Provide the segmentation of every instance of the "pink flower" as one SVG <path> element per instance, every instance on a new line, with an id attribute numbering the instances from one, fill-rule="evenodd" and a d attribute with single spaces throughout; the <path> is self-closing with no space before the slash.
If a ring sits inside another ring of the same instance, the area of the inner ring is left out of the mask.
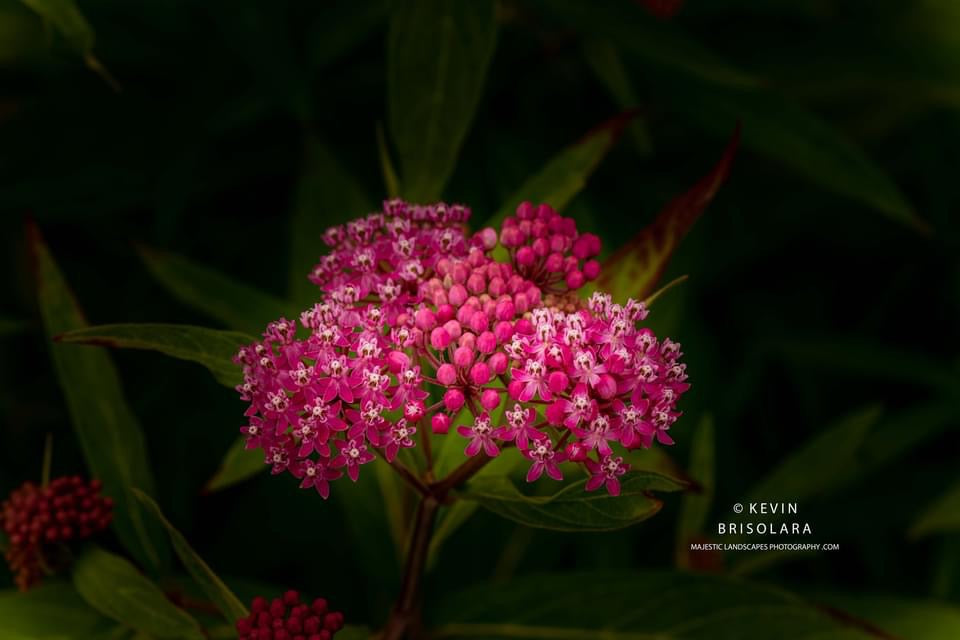
<path id="1" fill-rule="evenodd" d="M 367 450 L 367 446 L 363 442 L 356 439 L 351 439 L 341 446 L 339 454 L 331 461 L 330 466 L 335 468 L 346 467 L 347 473 L 351 480 L 355 482 L 358 478 L 360 465 L 365 464 L 375 459 L 375 456 Z"/>
<path id="2" fill-rule="evenodd" d="M 499 450 L 493 439 L 492 429 L 490 425 L 490 418 L 488 412 L 483 412 L 481 415 L 476 417 L 472 428 L 464 425 L 457 427 L 457 433 L 471 440 L 463 452 L 469 457 L 476 456 L 482 448 L 487 455 L 491 457 L 495 457 L 499 454 Z"/>
<path id="3" fill-rule="evenodd" d="M 415 444 L 411 437 L 417 430 L 415 426 L 408 426 L 407 421 L 401 418 L 398 422 L 391 426 L 387 438 L 387 442 L 384 449 L 384 453 L 388 462 L 393 462 L 400 448 L 412 448 Z"/>
<path id="4" fill-rule="evenodd" d="M 552 478 L 558 481 L 562 480 L 562 473 L 558 464 L 566 459 L 565 453 L 554 451 L 549 440 L 540 440 L 533 443 L 531 448 L 521 448 L 521 453 L 533 462 L 526 476 L 527 482 L 533 482 L 540 478 L 544 471 Z"/>
<path id="5" fill-rule="evenodd" d="M 550 390 L 546 375 L 546 368 L 543 361 L 532 359 L 526 362 L 523 369 L 511 369 L 512 382 L 509 388 L 511 397 L 522 402 L 531 401 L 537 394 L 542 399 L 547 401 L 552 400 L 553 396 Z"/>
<path id="6" fill-rule="evenodd" d="M 525 408 L 519 404 L 515 404 L 514 409 L 505 411 L 504 416 L 509 424 L 498 428 L 493 431 L 493 437 L 504 441 L 515 441 L 518 447 L 525 449 L 531 439 L 537 441 L 546 439 L 547 435 L 534 427 L 536 412 L 533 408 Z"/>
<path id="7" fill-rule="evenodd" d="M 586 491 L 593 491 L 604 485 L 611 496 L 618 496 L 620 492 L 620 483 L 619 478 L 628 471 L 629 465 L 623 462 L 623 457 L 607 455 L 598 462 L 588 458 L 585 463 L 591 475 L 586 484 Z"/>
<path id="8" fill-rule="evenodd" d="M 329 497 L 329 481 L 338 479 L 344 475 L 340 471 L 330 468 L 330 460 L 327 458 L 321 458 L 316 461 L 305 458 L 294 475 L 302 478 L 299 488 L 313 488 L 325 499 Z"/>

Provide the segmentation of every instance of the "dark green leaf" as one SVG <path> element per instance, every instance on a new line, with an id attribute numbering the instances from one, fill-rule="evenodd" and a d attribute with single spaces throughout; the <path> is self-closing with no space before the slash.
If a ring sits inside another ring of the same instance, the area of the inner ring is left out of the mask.
<path id="1" fill-rule="evenodd" d="M 853 335 L 836 336 L 798 336 L 785 340 L 768 343 L 765 348 L 772 354 L 782 357 L 791 363 L 830 373 L 847 373 L 859 378 L 864 376 L 901 383 L 923 385 L 947 394 L 960 394 L 960 373 L 946 366 L 940 359 L 876 342 L 868 341 Z"/>
<path id="2" fill-rule="evenodd" d="M 478 639 L 510 638 L 529 640 L 769 640 L 773 638 L 849 640 L 865 640 L 874 636 L 853 626 L 847 626 L 797 597 L 783 591 L 727 578 L 697 574 L 658 572 L 631 573 L 621 572 L 597 572 L 593 573 L 545 574 L 512 580 L 509 584 L 493 584 L 476 587 L 453 595 L 431 608 L 435 617 L 436 631 L 431 637 L 449 639 L 471 638 Z"/>
<path id="3" fill-rule="evenodd" d="M 188 614 L 174 605 L 158 586 L 138 572 L 136 568 L 124 558 L 95 547 L 89 547 L 75 562 L 73 570 L 73 583 L 78 592 L 91 606 L 107 616 L 131 628 L 155 638 L 172 638 L 204 640 L 204 635 L 198 623 Z"/>
<path id="4" fill-rule="evenodd" d="M 504 219 L 513 214 L 519 204 L 524 201 L 549 204 L 558 210 L 562 210 L 584 187 L 588 179 L 619 137 L 624 127 L 633 116 L 627 113 L 607 121 L 589 132 L 577 143 L 556 155 L 537 173 L 528 178 L 504 203 L 497 212 L 485 225 L 499 228 Z"/>
<path id="5" fill-rule="evenodd" d="M 291 226 L 290 296 L 302 306 L 312 305 L 319 297 L 319 289 L 307 279 L 309 274 L 327 248 L 322 239 L 322 235 L 329 227 L 370 212 L 373 204 L 358 181 L 343 168 L 331 150 L 315 137 L 309 136 L 306 140 L 304 163 L 294 197 Z"/>
<path id="6" fill-rule="evenodd" d="M 69 409 L 74 430 L 80 442 L 90 473 L 102 481 L 105 494 L 113 498 L 116 504 L 113 526 L 124 545 L 144 566 L 156 569 L 165 562 L 168 551 L 161 530 L 146 520 L 142 510 L 133 498 L 131 490 L 134 486 L 153 491 L 153 481 L 141 427 L 125 400 L 118 373 L 106 352 L 102 350 L 86 349 L 71 345 L 52 344 L 51 354 Z M 51 338 L 64 332 L 86 328 L 86 322 L 61 273 L 36 227 L 28 227 L 40 311 L 47 336 Z"/>
<path id="7" fill-rule="evenodd" d="M 543 16 L 552 18 L 570 28 L 587 33 L 592 37 L 606 39 L 647 64 L 654 65 L 675 74 L 690 76 L 700 81 L 732 86 L 758 86 L 759 80 L 725 62 L 674 27 L 652 18 L 639 6 L 632 7 L 607 3 L 586 3 L 575 0 L 522 0 L 526 4 L 534 6 Z"/>
<path id="8" fill-rule="evenodd" d="M 924 509 L 911 528 L 910 533 L 914 538 L 928 535 L 960 532 L 960 481 L 950 488 L 934 502 Z"/>
<path id="9" fill-rule="evenodd" d="M 172 357 L 195 362 L 208 368 L 218 381 L 231 388 L 242 382 L 242 371 L 231 360 L 241 346 L 251 343 L 254 339 L 242 333 L 182 325 L 152 324 L 116 324 L 95 326 L 65 333 L 56 337 L 59 342 L 157 351 Z"/>
<path id="10" fill-rule="evenodd" d="M 7 317 L 0 317 L 0 337 L 18 334 L 26 330 L 27 326 L 25 322 L 15 319 Z"/>
<path id="11" fill-rule="evenodd" d="M 481 94 L 487 69 L 494 50 L 496 37 L 495 6 L 491 0 L 472 0 L 468 2 L 449 2 L 445 0 L 399 0 L 392 3 L 387 46 L 387 79 L 389 128 L 399 156 L 402 195 L 413 201 L 426 202 L 438 199 L 455 165 L 460 148 L 469 128 Z"/>
<path id="12" fill-rule="evenodd" d="M 49 580 L 24 592 L 9 590 L 0 591 L 0 635 L 6 640 L 49 640 L 88 639 L 123 636 L 117 635 L 120 631 L 115 623 L 103 616 L 84 601 L 69 583 Z"/>
<path id="13" fill-rule="evenodd" d="M 207 484 L 205 488 L 206 492 L 214 492 L 230 487 L 258 474 L 267 468 L 262 451 L 258 450 L 249 450 L 245 448 L 245 439 L 241 436 L 231 445 L 224 458 L 219 469 Z"/>
<path id="14" fill-rule="evenodd" d="M 874 629 L 887 633 L 880 638 L 919 640 L 941 640 L 960 637 L 960 608 L 953 604 L 931 600 L 924 600 L 887 595 L 833 592 L 812 594 L 810 599 L 818 604 L 822 603 L 849 616 L 862 621 Z"/>
<path id="15" fill-rule="evenodd" d="M 565 531 L 606 531 L 630 526 L 655 515 L 662 506 L 662 502 L 652 496 L 652 491 L 676 491 L 683 487 L 671 479 L 651 472 L 632 472 L 621 479 L 621 495 L 612 497 L 602 488 L 594 492 L 585 492 L 586 479 L 572 483 L 551 496 L 530 496 L 522 494 L 507 476 L 474 478 L 460 495 L 463 499 L 475 501 L 494 513 L 527 526 Z"/>
<path id="16" fill-rule="evenodd" d="M 715 440 L 713 418 L 707 415 L 702 418 L 693 435 L 690 454 L 689 475 L 699 486 L 699 492 L 691 492 L 683 496 L 676 540 L 676 547 L 678 566 L 685 567 L 688 563 L 689 542 L 702 534 L 711 508 L 715 489 Z"/>
<path id="17" fill-rule="evenodd" d="M 177 255 L 143 248 L 140 254 L 152 275 L 177 299 L 234 329 L 258 335 L 264 330 L 266 324 L 282 316 L 294 320 L 299 312 L 294 305 L 231 279 L 224 275 Z"/>
<path id="18" fill-rule="evenodd" d="M 815 436 L 785 459 L 748 493 L 751 501 L 768 501 L 777 502 L 786 500 L 796 502 L 823 495 L 835 489 L 850 478 L 850 474 L 855 472 L 868 435 L 881 416 L 881 410 L 877 407 L 870 407 L 846 417 Z"/>
<path id="19" fill-rule="evenodd" d="M 584 51 L 591 69 L 610 94 L 619 109 L 626 111 L 640 108 L 640 100 L 631 80 L 617 50 L 611 43 L 604 41 L 590 41 L 585 44 Z M 642 157 L 650 156 L 653 151 L 649 130 L 641 117 L 637 113 L 627 127 L 637 150 Z"/>
<path id="20" fill-rule="evenodd" d="M 166 529 L 173 547 L 187 571 L 210 600 L 227 619 L 232 623 L 241 618 L 245 617 L 250 614 L 247 609 L 226 585 L 193 549 L 184 537 L 165 517 L 157 504 L 151 497 L 140 491 L 135 489 L 134 493 L 137 498 Z"/>
<path id="21" fill-rule="evenodd" d="M 399 179 L 397 175 L 382 125 L 378 123 L 376 131 L 381 170 L 387 195 L 391 198 L 398 197 L 400 193 Z"/>
<path id="22" fill-rule="evenodd" d="M 919 229 L 926 228 L 904 195 L 886 172 L 871 159 L 857 144 L 824 120 L 770 91 L 755 89 L 734 89 L 697 85 L 675 77 L 656 82 L 663 95 L 693 122 L 714 135 L 724 135 L 737 121 L 743 124 L 743 147 L 782 163 L 813 183 L 859 202 L 892 219 Z M 694 104 L 698 102 L 710 104 L 710 109 L 699 109 Z"/>
<path id="23" fill-rule="evenodd" d="M 601 289 L 610 293 L 617 301 L 624 302 L 630 298 L 643 300 L 652 294 L 669 261 L 680 242 L 713 199 L 729 174 L 740 139 L 740 129 L 737 127 L 721 158 L 711 171 L 685 193 L 669 202 L 659 214 L 652 224 L 643 229 L 605 262 L 597 286 Z"/>
<path id="24" fill-rule="evenodd" d="M 364 4 L 363 10 L 358 12 L 356 4 L 350 1 L 324 2 L 324 11 L 317 20 L 317 24 L 311 31 L 308 41 L 308 52 L 309 60 L 315 68 L 321 68 L 334 62 L 367 40 L 376 32 L 385 26 L 389 2 L 385 0 L 373 0 Z"/>
<path id="25" fill-rule="evenodd" d="M 20 0 L 23 4 L 32 10 L 48 23 L 64 38 L 71 48 L 75 49 L 83 58 L 87 66 L 99 75 L 117 91 L 119 86 L 110 74 L 93 54 L 95 35 L 92 28 L 73 0 Z"/>

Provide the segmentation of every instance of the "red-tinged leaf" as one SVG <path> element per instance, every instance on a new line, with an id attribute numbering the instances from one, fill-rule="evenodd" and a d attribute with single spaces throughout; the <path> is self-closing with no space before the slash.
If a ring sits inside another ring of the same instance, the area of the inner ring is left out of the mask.
<path id="1" fill-rule="evenodd" d="M 643 6 L 650 14 L 657 18 L 666 20 L 674 17 L 680 10 L 684 4 L 683 0 L 637 0 L 639 4 Z"/>
<path id="2" fill-rule="evenodd" d="M 738 125 L 720 160 L 711 171 L 687 192 L 668 203 L 651 225 L 645 228 L 607 260 L 597 284 L 598 288 L 608 292 L 617 300 L 622 301 L 631 298 L 642 300 L 652 293 L 676 248 L 697 219 L 704 211 L 728 176 L 740 139 L 740 129 Z"/>

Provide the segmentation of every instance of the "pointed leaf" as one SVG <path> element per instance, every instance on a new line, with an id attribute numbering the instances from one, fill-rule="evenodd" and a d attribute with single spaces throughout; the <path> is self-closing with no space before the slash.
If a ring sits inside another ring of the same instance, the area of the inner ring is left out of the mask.
<path id="1" fill-rule="evenodd" d="M 116 623 L 102 615 L 85 602 L 68 582 L 48 580 L 26 592 L 15 590 L 0 590 L 0 634 L 3 638 L 13 640 L 46 640 L 76 638 L 104 638 L 119 631 Z"/>
<path id="2" fill-rule="evenodd" d="M 304 307 L 311 305 L 319 298 L 319 290 L 307 277 L 327 249 L 321 238 L 326 229 L 355 217 L 369 213 L 374 205 L 359 182 L 343 168 L 331 149 L 314 136 L 308 136 L 305 143 L 304 162 L 294 196 L 293 210 L 291 215 L 290 284 L 290 297 Z"/>
<path id="3" fill-rule="evenodd" d="M 647 572 L 588 572 L 534 575 L 500 583 L 481 585 L 450 595 L 430 608 L 436 630 L 431 636 L 448 640 L 471 638 L 511 638 L 527 640 L 765 640 L 777 638 L 848 640 L 866 640 L 877 636 L 827 614 L 799 598 L 782 590 L 724 577 L 676 572 L 651 571 Z"/>
<path id="4" fill-rule="evenodd" d="M 815 436 L 792 453 L 749 492 L 749 500 L 754 501 L 777 501 L 788 500 L 796 502 L 823 495 L 835 489 L 854 473 L 869 434 L 878 421 L 882 413 L 879 407 L 869 407 L 846 417 Z M 815 468 L 817 473 L 810 473 Z"/>
<path id="5" fill-rule="evenodd" d="M 729 64 L 675 27 L 665 24 L 650 17 L 640 7 L 610 3 L 585 3 L 578 0 L 522 0 L 535 8 L 542 16 L 553 19 L 567 27 L 588 34 L 592 37 L 606 39 L 620 47 L 623 52 L 671 74 L 687 76 L 702 82 L 709 82 L 727 86 L 756 86 L 761 83 L 758 79 Z"/>
<path id="6" fill-rule="evenodd" d="M 389 129 L 397 150 L 400 165 L 402 195 L 415 202 L 428 202 L 438 199 L 456 163 L 458 154 L 474 116 L 496 40 L 495 4 L 490 0 L 472 0 L 468 2 L 449 2 L 445 0 L 397 0 L 391 7 L 387 45 L 387 72 Z"/>
<path id="7" fill-rule="evenodd" d="M 960 637 L 960 607 L 953 603 L 882 594 L 829 592 L 811 594 L 810 599 L 819 605 L 828 605 L 832 611 L 839 611 L 843 615 L 857 620 L 877 632 L 877 636 L 885 640 L 936 640 Z"/>
<path id="8" fill-rule="evenodd" d="M 82 56 L 88 68 L 97 73 L 117 91 L 120 87 L 109 73 L 92 53 L 95 39 L 94 31 L 73 0 L 21 0 L 22 3 L 36 13 L 48 23 L 65 39 L 68 44 Z"/>
<path id="9" fill-rule="evenodd" d="M 700 487 L 699 492 L 685 494 L 682 501 L 676 540 L 676 555 L 679 568 L 687 567 L 689 563 L 689 543 L 702 533 L 711 508 L 715 489 L 715 446 L 713 418 L 706 414 L 697 426 L 692 438 L 689 469 L 689 475 Z"/>
<path id="10" fill-rule="evenodd" d="M 177 299 L 234 329 L 259 336 L 268 323 L 283 316 L 294 320 L 300 312 L 295 305 L 238 282 L 209 268 L 177 255 L 146 248 L 141 248 L 141 257 L 151 274 Z"/>
<path id="11" fill-rule="evenodd" d="M 239 437 L 231 446 L 227 452 L 218 470 L 205 487 L 205 491 L 210 493 L 225 489 L 248 479 L 262 472 L 268 468 L 264 461 L 264 456 L 261 450 L 249 450 L 245 448 L 245 438 Z"/>
<path id="12" fill-rule="evenodd" d="M 249 614 L 248 610 L 226 585 L 193 549 L 184 537 L 166 518 L 154 500 L 144 492 L 134 489 L 135 496 L 162 525 L 166 529 L 173 547 L 184 566 L 200 588 L 229 622 L 233 623 Z"/>
<path id="13" fill-rule="evenodd" d="M 607 291 L 617 300 L 623 302 L 630 298 L 642 300 L 653 292 L 676 248 L 697 219 L 705 210 L 727 177 L 739 143 L 740 131 L 737 127 L 720 160 L 710 172 L 687 192 L 668 203 L 651 225 L 645 228 L 606 261 L 598 281 L 598 288 Z"/>
<path id="14" fill-rule="evenodd" d="M 138 572 L 134 565 L 121 557 L 91 545 L 76 561 L 73 568 L 73 583 L 79 593 L 91 606 L 110 618 L 154 638 L 173 638 L 193 640 L 204 640 L 204 635 L 198 623 L 188 614 L 174 605 L 158 586 Z"/>
<path id="15" fill-rule="evenodd" d="M 955 533 L 960 532 L 960 481 L 925 509 L 916 520 L 911 528 L 910 533 L 911 537 L 920 537 L 935 534 Z"/>
<path id="16" fill-rule="evenodd" d="M 242 382 L 242 373 L 240 368 L 232 362 L 232 358 L 243 345 L 249 344 L 255 340 L 243 333 L 183 325 L 155 324 L 117 324 L 96 326 L 64 333 L 56 337 L 58 342 L 102 346 L 116 348 L 130 348 L 157 351 L 172 357 L 198 363 L 206 367 L 220 383 L 232 388 Z"/>
<path id="17" fill-rule="evenodd" d="M 706 131 L 717 136 L 724 135 L 734 123 L 742 123 L 744 147 L 762 156 L 776 160 L 814 184 L 863 204 L 891 219 L 924 232 L 926 226 L 889 174 L 880 166 L 855 142 L 828 122 L 771 91 L 758 89 L 736 89 L 699 85 L 680 78 L 653 79 L 659 91 L 677 110 Z M 710 109 L 697 108 L 698 104 L 710 104 Z"/>
<path id="18" fill-rule="evenodd" d="M 90 473 L 103 482 L 104 493 L 115 500 L 113 527 L 129 552 L 146 567 L 157 569 L 165 562 L 168 551 L 160 529 L 146 520 L 145 515 L 132 496 L 131 488 L 135 486 L 153 490 L 153 480 L 141 427 L 125 400 L 118 373 L 106 352 L 102 350 L 85 349 L 72 345 L 52 344 L 50 350 L 61 387 L 65 395 L 74 430 L 80 442 Z M 51 338 L 64 332 L 85 328 L 86 321 L 63 276 L 36 227 L 30 224 L 28 230 L 41 317 L 47 336 Z"/>
<path id="19" fill-rule="evenodd" d="M 530 177 L 508 198 L 493 217 L 483 225 L 499 228 L 504 219 L 513 214 L 519 204 L 524 201 L 548 204 L 561 211 L 584 187 L 589 178 L 620 136 L 624 127 L 634 118 L 634 112 L 626 112 L 598 126 L 586 134 L 583 139 L 554 156 L 543 169 Z"/>
<path id="20" fill-rule="evenodd" d="M 572 483 L 551 496 L 529 496 L 522 494 L 508 478 L 503 476 L 473 479 L 460 494 L 461 498 L 473 501 L 501 516 L 527 526 L 564 531 L 608 531 L 633 525 L 655 515 L 662 506 L 662 502 L 652 496 L 652 491 L 678 491 L 683 487 L 667 477 L 649 472 L 633 472 L 621 478 L 621 494 L 615 497 L 608 495 L 604 489 L 593 492 L 585 492 L 586 479 Z"/>
<path id="21" fill-rule="evenodd" d="M 618 108 L 625 111 L 632 111 L 640 108 L 640 100 L 618 52 L 609 41 L 588 41 L 584 46 L 584 52 L 591 69 L 610 94 Z M 638 153 L 643 157 L 652 155 L 653 147 L 648 128 L 638 113 L 629 124 L 628 129 Z"/>
<path id="22" fill-rule="evenodd" d="M 18 334 L 26 330 L 27 326 L 25 322 L 15 319 L 7 317 L 0 317 L 0 337 Z"/>

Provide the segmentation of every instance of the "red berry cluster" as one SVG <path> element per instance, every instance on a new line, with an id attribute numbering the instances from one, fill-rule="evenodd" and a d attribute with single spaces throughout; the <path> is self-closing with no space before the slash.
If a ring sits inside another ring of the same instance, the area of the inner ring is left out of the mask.
<path id="1" fill-rule="evenodd" d="M 79 476 L 66 476 L 54 479 L 44 488 L 28 482 L 12 492 L 8 499 L 0 505 L 0 526 L 9 539 L 10 546 L 5 555 L 20 589 L 25 590 L 38 581 L 44 568 L 52 568 L 59 564 L 58 560 L 63 555 L 59 545 L 90 537 L 108 526 L 112 517 L 113 500 L 100 495 L 101 483 L 97 478 L 88 482 Z"/>
<path id="2" fill-rule="evenodd" d="M 289 590 L 280 598 L 275 598 L 269 602 L 264 598 L 259 596 L 252 600 L 250 617 L 238 619 L 236 627 L 240 640 L 330 640 L 343 626 L 343 613 L 328 610 L 328 602 L 322 598 L 316 598 L 310 605 L 301 603 L 298 591 Z"/>

